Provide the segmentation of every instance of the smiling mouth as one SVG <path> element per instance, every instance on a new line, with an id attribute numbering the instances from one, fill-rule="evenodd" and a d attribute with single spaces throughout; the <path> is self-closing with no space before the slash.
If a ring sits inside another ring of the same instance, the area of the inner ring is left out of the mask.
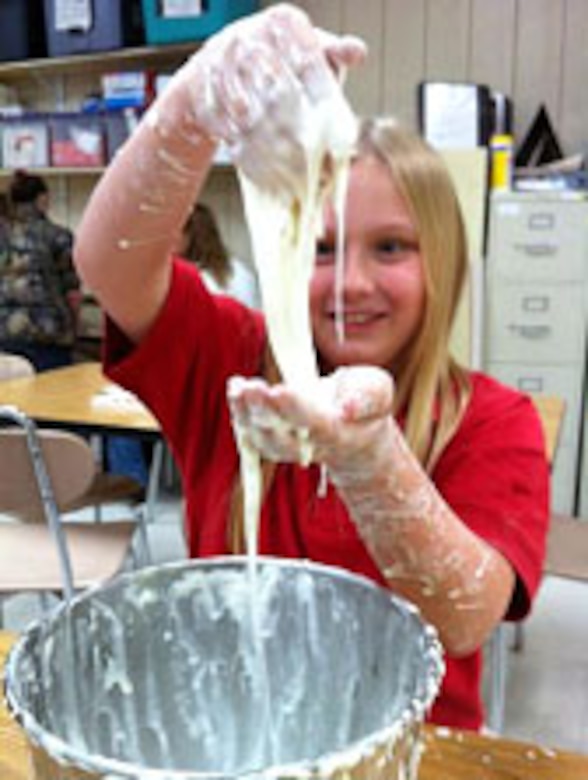
<path id="1" fill-rule="evenodd" d="M 358 313 L 343 313 L 342 321 L 345 327 L 351 327 L 371 324 L 381 319 L 383 315 L 376 313 L 356 312 Z M 329 318 L 334 321 L 336 318 L 335 312 L 329 312 Z"/>

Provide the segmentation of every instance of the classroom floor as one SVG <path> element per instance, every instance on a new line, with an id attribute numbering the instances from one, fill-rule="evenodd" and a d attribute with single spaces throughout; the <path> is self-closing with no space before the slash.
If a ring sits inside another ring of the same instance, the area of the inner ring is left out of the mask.
<path id="1" fill-rule="evenodd" d="M 505 716 L 505 734 L 514 738 L 529 739 L 544 745 L 565 748 L 588 755 L 588 583 L 553 577 L 549 577 L 544 580 L 532 614 L 525 625 L 524 646 L 522 652 L 509 652 L 509 670 Z"/>
<path id="2" fill-rule="evenodd" d="M 588 754 L 588 584 L 557 578 L 546 578 L 536 601 L 533 613 L 525 624 L 523 651 L 508 653 L 508 678 L 504 736 L 535 742 L 547 747 L 556 747 Z M 156 563 L 177 559 L 185 555 L 181 523 L 182 504 L 175 495 L 167 495 L 160 502 L 156 521 L 149 528 L 151 547 Z M 38 598 L 14 597 L 6 604 L 4 627 L 21 631 L 38 613 Z"/>

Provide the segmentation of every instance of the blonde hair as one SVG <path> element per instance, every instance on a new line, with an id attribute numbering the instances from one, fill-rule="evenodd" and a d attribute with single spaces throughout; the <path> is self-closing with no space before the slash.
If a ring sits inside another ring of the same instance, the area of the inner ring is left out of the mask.
<path id="1" fill-rule="evenodd" d="M 358 157 L 370 156 L 386 165 L 413 218 L 417 230 L 424 271 L 426 290 L 424 316 L 407 356 L 396 377 L 395 412 L 405 412 L 405 435 L 412 450 L 429 472 L 458 425 L 470 395 L 469 373 L 455 361 L 449 350 L 450 333 L 467 274 L 467 242 L 461 210 L 450 175 L 440 155 L 418 136 L 389 119 L 375 118 L 362 121 L 358 145 Z"/>

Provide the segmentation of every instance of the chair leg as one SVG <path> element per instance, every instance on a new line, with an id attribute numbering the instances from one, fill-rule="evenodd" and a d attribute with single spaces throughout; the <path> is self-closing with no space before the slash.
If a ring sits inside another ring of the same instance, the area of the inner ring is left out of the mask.
<path id="1" fill-rule="evenodd" d="M 151 564 L 153 560 L 148 537 L 148 525 L 155 522 L 156 510 L 163 463 L 164 451 L 164 445 L 162 441 L 157 441 L 153 449 L 152 460 L 150 468 L 149 479 L 146 495 L 146 499 L 143 505 L 135 510 L 137 514 L 138 529 L 141 541 L 141 562 L 145 564 Z"/>
<path id="2" fill-rule="evenodd" d="M 159 440 L 154 445 L 153 449 L 146 495 L 147 522 L 151 523 L 155 521 L 155 518 L 163 465 L 164 455 L 164 445 L 163 441 Z"/>
<path id="3" fill-rule="evenodd" d="M 53 606 L 51 599 L 51 594 L 45 591 L 39 591 L 39 599 L 41 607 L 41 612 L 44 614 L 50 612 Z"/>
<path id="4" fill-rule="evenodd" d="M 507 671 L 507 638 L 504 624 L 499 624 L 495 630 L 490 640 L 489 654 L 490 658 L 490 699 L 487 716 L 487 724 L 490 729 L 499 734 L 503 732 L 504 720 L 505 698 Z"/>
<path id="5" fill-rule="evenodd" d="M 147 525 L 146 508 L 141 506 L 136 508 L 135 512 L 136 512 L 138 528 L 138 533 L 140 537 L 141 551 L 139 558 L 141 563 L 145 565 L 151 564 L 153 560 L 149 541 Z"/>
<path id="6" fill-rule="evenodd" d="M 104 463 L 104 437 L 97 435 L 90 436 L 90 443 L 96 460 L 97 466 L 101 471 Z M 101 523 L 103 519 L 102 506 L 100 503 L 96 503 L 93 509 L 94 515 L 94 522 Z"/>
<path id="7" fill-rule="evenodd" d="M 514 638 L 512 646 L 512 650 L 515 652 L 521 652 L 524 648 L 524 624 L 521 622 L 517 622 L 514 627 Z"/>

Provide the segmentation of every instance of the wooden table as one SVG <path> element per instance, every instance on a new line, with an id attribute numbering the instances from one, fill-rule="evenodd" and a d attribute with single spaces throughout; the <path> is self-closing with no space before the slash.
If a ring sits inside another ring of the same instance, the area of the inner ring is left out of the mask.
<path id="1" fill-rule="evenodd" d="M 124 403 L 109 402 L 109 392 L 118 387 L 112 383 L 104 376 L 99 362 L 87 362 L 35 374 L 31 376 L 3 381 L 0 386 L 0 404 L 15 406 L 38 423 L 67 428 L 74 428 L 92 433 L 114 433 L 151 436 L 156 436 L 160 433 L 158 424 L 146 407 L 137 400 Z"/>
<path id="2" fill-rule="evenodd" d="M 0 704 L 0 780 L 29 780 L 32 776 L 29 770 L 28 754 L 24 735 L 21 729 L 11 718 L 4 705 L 3 695 Z M 14 640 L 14 636 L 4 631 L 0 631 L 0 668 L 3 672 L 5 660 L 10 647 Z M 0 674 L 1 682 L 0 689 L 4 691 L 3 680 L 3 674 Z"/>
<path id="3" fill-rule="evenodd" d="M 471 733 L 427 726 L 425 730 L 425 747 L 418 780 L 588 780 L 588 757 L 562 751 L 556 751 L 530 744 L 503 739 L 486 737 Z M 18 725 L 12 721 L 4 706 L 0 702 L 0 780 L 32 780 L 24 736 Z M 0 631 L 0 668 L 3 668 L 6 655 L 14 639 L 13 635 Z"/>
<path id="4" fill-rule="evenodd" d="M 36 373 L 31 376 L 2 381 L 0 385 L 0 405 L 12 405 L 34 420 L 37 424 L 74 430 L 80 433 L 102 437 L 109 434 L 124 435 L 150 439 L 155 442 L 149 472 L 149 482 L 147 488 L 147 510 L 150 518 L 155 516 L 164 449 L 158 422 L 141 402 L 105 377 L 100 362 L 85 362 L 57 369 Z"/>

